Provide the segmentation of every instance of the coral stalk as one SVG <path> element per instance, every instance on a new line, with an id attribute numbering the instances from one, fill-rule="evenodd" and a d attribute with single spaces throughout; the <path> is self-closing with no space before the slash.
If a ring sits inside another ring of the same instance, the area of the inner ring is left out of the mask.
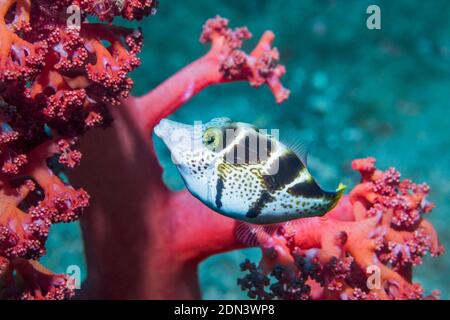
<path id="1" fill-rule="evenodd" d="M 266 83 L 271 90 L 277 102 L 281 103 L 289 97 L 289 91 L 281 85 L 280 79 L 285 73 L 285 67 L 277 64 L 279 57 L 278 51 L 271 46 L 275 36 L 271 31 L 267 31 L 263 34 L 254 50 L 249 55 L 240 50 L 243 40 L 249 39 L 251 35 L 246 28 L 229 29 L 228 20 L 219 17 L 207 21 L 203 28 L 203 32 L 199 40 L 204 43 L 211 43 L 211 48 L 207 54 L 184 68 L 164 82 L 159 86 L 144 96 L 136 99 L 137 108 L 139 108 L 140 116 L 146 121 L 145 126 L 147 132 L 151 132 L 156 124 L 163 118 L 171 114 L 207 86 L 234 81 L 247 81 L 253 86 L 257 87 Z"/>
<path id="2" fill-rule="evenodd" d="M 254 59 L 275 52 L 268 46 L 274 37 L 264 38 L 252 58 L 237 49 L 241 46 L 242 34 L 250 35 L 242 29 L 229 30 L 225 19 L 218 17 L 205 23 L 203 38 L 214 37 L 212 49 L 205 55 L 177 73 L 145 96 L 138 98 L 131 97 L 124 101 L 122 107 L 112 111 L 115 121 L 113 129 L 91 134 L 81 144 L 81 149 L 85 155 L 82 164 L 74 170 L 73 181 L 86 187 L 92 194 L 90 213 L 82 219 L 83 233 L 85 238 L 88 267 L 88 278 L 84 295 L 91 297 L 114 298 L 200 298 L 200 291 L 198 286 L 197 267 L 199 262 L 210 255 L 242 247 L 234 235 L 235 221 L 214 213 L 185 191 L 179 192 L 170 192 L 162 181 L 162 171 L 155 154 L 149 134 L 160 119 L 172 113 L 202 89 L 212 84 L 249 79 L 251 68 L 247 69 L 245 59 L 239 67 L 243 74 L 237 73 L 237 68 L 229 78 L 226 71 L 222 70 L 223 59 L 233 52 L 246 59 Z M 271 71 L 282 68 L 273 63 L 258 80 L 257 85 L 265 83 L 265 79 L 270 79 L 269 87 L 278 82 L 278 74 Z M 278 95 L 286 97 L 287 91 L 279 85 L 273 88 Z M 217 23 L 221 26 L 217 31 L 210 31 Z M 94 167 L 96 174 L 92 174 Z"/>
<path id="3" fill-rule="evenodd" d="M 251 296 L 257 298 L 283 297 L 327 299 L 424 299 L 424 290 L 420 285 L 412 282 L 412 268 L 422 262 L 422 257 L 429 252 L 434 256 L 441 254 L 443 250 L 433 226 L 422 216 L 432 211 L 433 205 L 426 200 L 430 188 L 424 184 L 418 185 L 408 180 L 400 181 L 400 174 L 392 168 L 384 172 L 376 169 L 374 158 L 354 160 L 353 168 L 361 173 L 362 181 L 345 197 L 339 202 L 338 206 L 322 218 L 313 218 L 301 219 L 292 225 L 279 230 L 265 243 L 261 242 L 263 258 L 258 269 L 247 263 L 242 266 L 251 273 L 240 280 L 242 289 L 248 291 Z M 262 273 L 276 275 L 279 266 L 288 267 L 282 271 L 290 280 L 281 291 L 277 285 L 262 284 L 260 280 Z M 370 282 L 373 271 L 379 277 L 371 287 Z M 295 282 L 295 288 L 304 294 L 300 296 L 292 296 Z M 311 266 L 305 274 L 305 263 Z"/>

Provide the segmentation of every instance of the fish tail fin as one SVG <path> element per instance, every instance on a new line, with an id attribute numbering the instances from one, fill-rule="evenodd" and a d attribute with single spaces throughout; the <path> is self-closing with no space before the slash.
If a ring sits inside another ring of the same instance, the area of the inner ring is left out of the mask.
<path id="1" fill-rule="evenodd" d="M 333 209 L 337 204 L 344 194 L 344 193 L 347 188 L 347 187 L 344 183 L 340 182 L 335 192 L 336 194 L 329 208 L 329 210 Z"/>
<path id="2" fill-rule="evenodd" d="M 344 192 L 347 188 L 347 187 L 344 183 L 340 182 L 342 183 L 339 183 L 338 188 L 337 186 L 336 192 L 342 196 Z"/>
<path id="3" fill-rule="evenodd" d="M 279 226 L 278 224 L 264 225 L 258 225 L 240 221 L 238 221 L 235 231 L 235 235 L 238 241 L 246 246 L 251 247 L 259 246 L 270 243 L 272 238 L 276 231 Z"/>

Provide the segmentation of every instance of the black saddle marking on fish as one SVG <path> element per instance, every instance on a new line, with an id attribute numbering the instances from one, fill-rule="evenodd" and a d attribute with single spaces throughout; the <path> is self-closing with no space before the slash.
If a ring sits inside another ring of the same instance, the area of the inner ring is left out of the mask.
<path id="1" fill-rule="evenodd" d="M 222 204 L 221 200 L 223 192 L 224 187 L 224 183 L 222 178 L 219 176 L 217 180 L 216 187 L 216 196 L 215 203 L 217 207 L 217 208 L 221 208 L 223 204 Z"/>
<path id="2" fill-rule="evenodd" d="M 270 156 L 271 156 L 272 150 L 272 143 L 271 139 L 264 135 L 260 134 L 258 134 L 258 138 L 257 143 L 258 141 L 257 149 L 258 147 L 257 156 L 257 161 L 260 162 L 267 161 Z"/>
<path id="3" fill-rule="evenodd" d="M 255 218 L 259 215 L 266 204 L 271 202 L 275 200 L 275 198 L 268 192 L 264 190 L 259 197 L 245 215 L 249 218 Z"/>
<path id="4" fill-rule="evenodd" d="M 233 143 L 233 147 L 224 154 L 223 159 L 229 163 L 238 164 L 257 164 L 268 159 L 272 151 L 272 143 L 268 137 L 258 133 L 259 132 L 246 132 L 238 141 L 237 138 L 240 132 L 237 128 L 229 127 L 224 130 L 223 137 L 226 147 Z"/>
<path id="5" fill-rule="evenodd" d="M 272 192 L 281 189 L 286 185 L 290 183 L 298 176 L 300 172 L 304 167 L 301 161 L 294 152 L 288 152 L 278 158 L 278 169 L 275 174 L 267 175 L 262 175 L 262 176 L 266 189 Z M 274 167 L 267 170 L 270 172 L 275 171 Z"/>
<path id="6" fill-rule="evenodd" d="M 288 193 L 294 196 L 300 196 L 308 198 L 324 198 L 328 195 L 326 194 L 332 194 L 328 192 L 325 192 L 319 187 L 315 181 L 311 180 L 307 181 L 306 181 L 298 183 L 291 187 L 287 189 L 287 193 Z"/>

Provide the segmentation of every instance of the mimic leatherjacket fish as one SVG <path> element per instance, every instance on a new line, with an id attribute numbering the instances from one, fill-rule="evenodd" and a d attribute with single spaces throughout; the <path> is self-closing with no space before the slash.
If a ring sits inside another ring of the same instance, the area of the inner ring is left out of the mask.
<path id="1" fill-rule="evenodd" d="M 227 118 L 216 118 L 204 124 L 187 125 L 164 119 L 155 127 L 154 131 L 170 150 L 172 157 L 189 191 L 202 202 L 216 212 L 235 219 L 258 225 L 276 224 L 300 218 L 324 215 L 334 207 L 344 192 L 345 186 L 341 183 L 335 191 L 325 191 L 320 188 L 308 170 L 306 164 L 306 153 L 298 148 L 289 148 L 277 139 L 249 124 L 238 122 L 233 122 Z"/>

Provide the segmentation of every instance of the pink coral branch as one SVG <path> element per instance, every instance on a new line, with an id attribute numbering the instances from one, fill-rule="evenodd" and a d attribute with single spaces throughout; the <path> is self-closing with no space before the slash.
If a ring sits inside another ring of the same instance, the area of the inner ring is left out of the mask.
<path id="1" fill-rule="evenodd" d="M 124 102 L 126 107 L 112 111 L 115 121 L 112 129 L 92 134 L 88 133 L 88 139 L 82 140 L 81 149 L 85 156 L 80 166 L 74 169 L 73 181 L 86 187 L 92 194 L 90 213 L 82 218 L 83 234 L 85 238 L 89 276 L 84 293 L 90 297 L 115 298 L 200 298 L 197 276 L 197 266 L 199 261 L 213 254 L 242 247 L 234 237 L 235 221 L 219 215 L 211 211 L 186 191 L 170 192 L 164 184 L 161 178 L 162 171 L 154 153 L 152 141 L 146 136 L 134 117 L 136 113 L 130 111 L 136 108 L 135 99 L 131 98 Z M 97 170 L 92 174 L 94 166 Z"/>
<path id="2" fill-rule="evenodd" d="M 267 82 L 272 88 L 279 103 L 287 97 L 288 91 L 279 84 L 279 78 L 284 73 L 282 67 L 275 65 L 279 55 L 271 46 L 274 34 L 266 33 L 252 54 L 248 55 L 239 50 L 243 40 L 251 36 L 246 29 L 240 28 L 233 30 L 229 29 L 227 20 L 217 17 L 205 23 L 201 40 L 213 42 L 211 50 L 204 56 L 178 72 L 148 94 L 139 98 L 128 98 L 120 110 L 111 110 L 116 122 L 113 129 L 90 136 L 80 144 L 85 156 L 80 166 L 75 169 L 74 181 L 86 187 L 93 195 L 90 213 L 83 218 L 82 225 L 86 243 L 86 252 L 89 269 L 88 288 L 85 293 L 92 297 L 105 297 L 116 298 L 125 296 L 136 298 L 200 298 L 196 273 L 198 262 L 210 255 L 242 247 L 234 236 L 235 221 L 211 211 L 185 191 L 173 193 L 168 190 L 161 178 L 162 171 L 157 160 L 149 134 L 154 126 L 164 117 L 169 115 L 208 85 L 246 79 L 255 87 Z M 127 267 L 131 272 L 120 273 Z M 96 168 L 96 175 L 92 174 L 92 168 Z M 122 222 L 126 215 L 126 223 Z"/>
<path id="3" fill-rule="evenodd" d="M 277 64 L 279 57 L 278 51 L 271 46 L 275 35 L 269 31 L 265 32 L 252 52 L 247 54 L 240 50 L 243 40 L 249 39 L 251 35 L 246 28 L 229 29 L 228 20 L 218 16 L 205 22 L 200 40 L 204 43 L 211 43 L 211 48 L 207 54 L 184 68 L 147 94 L 135 100 L 141 114 L 139 118 L 146 122 L 144 126 L 148 133 L 163 118 L 169 115 L 203 89 L 210 85 L 235 81 L 247 81 L 253 86 L 257 87 L 265 83 L 269 86 L 277 102 L 280 103 L 289 97 L 289 91 L 282 86 L 280 79 L 285 73 L 285 67 Z"/>
<path id="4" fill-rule="evenodd" d="M 392 168 L 383 172 L 375 168 L 375 161 L 372 157 L 353 161 L 353 168 L 361 172 L 362 182 L 351 191 L 350 195 L 342 198 L 337 207 L 321 218 L 312 218 L 300 219 L 294 224 L 277 233 L 266 243 L 261 243 L 264 255 L 260 265 L 262 272 L 269 273 L 280 265 L 289 267 L 282 272 L 297 274 L 293 276 L 292 282 L 300 275 L 309 281 L 302 283 L 302 298 L 331 299 L 422 299 L 424 291 L 420 285 L 412 282 L 412 267 L 421 263 L 424 255 L 429 252 L 433 255 L 440 255 L 443 251 L 433 226 L 422 216 L 431 211 L 432 205 L 425 200 L 429 190 L 428 186 L 415 184 L 408 180 L 400 181 L 400 174 Z M 259 283 L 253 283 L 251 275 L 240 280 L 242 288 L 255 297 L 283 297 L 290 296 L 289 291 L 267 293 Z M 375 267 L 379 270 L 379 287 L 369 287 L 367 281 Z M 314 272 L 305 275 L 305 269 L 297 262 L 306 260 L 314 266 Z M 244 270 L 249 270 L 251 274 L 259 273 L 253 265 L 244 264 Z M 257 292 L 254 288 L 261 288 Z"/>
<path id="5" fill-rule="evenodd" d="M 52 273 L 36 261 L 23 259 L 19 258 L 15 258 L 9 261 L 0 257 L 0 282 L 2 285 L 2 289 L 0 289 L 0 299 L 46 300 L 59 300 L 71 298 L 75 292 L 74 284 L 67 275 L 60 275 Z M 15 281 L 12 275 L 12 271 L 20 275 L 22 281 Z"/>

